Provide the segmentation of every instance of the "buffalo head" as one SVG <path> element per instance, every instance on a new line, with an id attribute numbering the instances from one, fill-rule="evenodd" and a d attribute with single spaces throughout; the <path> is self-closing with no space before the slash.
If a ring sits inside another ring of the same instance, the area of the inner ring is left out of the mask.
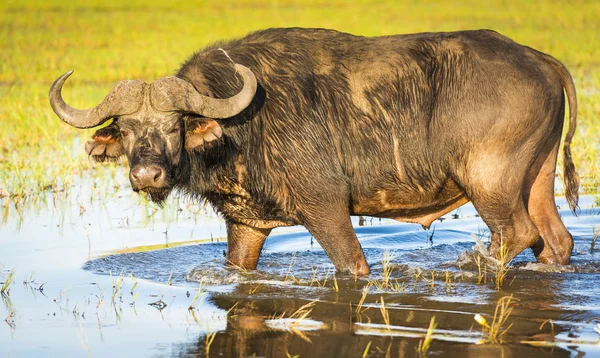
<path id="1" fill-rule="evenodd" d="M 153 201 L 161 202 L 168 196 L 176 182 L 182 159 L 187 152 L 204 148 L 222 136 L 222 130 L 216 119 L 223 119 L 233 117 L 242 111 L 251 103 L 257 88 L 256 78 L 250 69 L 236 63 L 235 70 L 242 77 L 244 85 L 239 93 L 229 98 L 219 99 L 200 94 L 192 84 L 178 77 L 163 77 L 149 84 L 138 80 L 127 80 L 119 82 L 97 107 L 84 110 L 76 109 L 66 104 L 61 95 L 62 86 L 73 71 L 66 72 L 54 82 L 50 90 L 49 99 L 54 112 L 65 122 L 77 128 L 89 128 L 99 126 L 110 119 L 115 119 L 109 126 L 97 130 L 85 147 L 86 151 L 95 161 L 115 160 L 122 155 L 127 155 L 130 168 L 129 178 L 134 191 L 146 191 Z"/>

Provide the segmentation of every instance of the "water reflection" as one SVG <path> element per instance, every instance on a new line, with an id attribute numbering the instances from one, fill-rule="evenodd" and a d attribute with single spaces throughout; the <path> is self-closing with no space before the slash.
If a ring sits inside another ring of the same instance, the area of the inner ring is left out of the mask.
<path id="1" fill-rule="evenodd" d="M 91 261 L 84 267 L 95 272 L 107 272 L 119 269 L 134 272 L 135 276 L 153 280 L 170 271 L 177 277 L 177 284 L 189 285 L 191 281 L 202 282 L 210 292 L 210 301 L 228 314 L 226 329 L 212 336 L 201 336 L 195 344 L 185 343 L 178 348 L 182 355 L 205 356 L 208 347 L 210 356 L 295 356 L 360 357 L 365 356 L 414 356 L 433 315 L 438 323 L 429 355 L 458 356 L 543 356 L 549 353 L 559 356 L 573 356 L 579 352 L 598 353 L 597 336 L 587 321 L 600 315 L 600 265 L 596 263 L 595 253 L 588 250 L 593 234 L 589 224 L 599 220 L 599 208 L 587 208 L 578 219 L 563 211 L 567 225 L 576 238 L 573 264 L 566 267 L 538 265 L 530 252 L 523 253 L 513 263 L 500 290 L 495 287 L 495 272 L 492 266 L 481 268 L 473 258 L 473 235 L 486 237 L 482 222 L 467 206 L 461 212 L 437 223 L 434 235 L 414 225 L 394 224 L 356 227 L 372 271 L 368 279 L 334 275 L 333 267 L 327 257 L 305 231 L 281 233 L 268 239 L 257 272 L 244 272 L 223 268 L 225 243 L 184 246 L 164 250 L 117 255 Z M 482 314 L 489 322 L 493 322 L 497 300 L 508 295 L 515 297 L 514 309 L 504 328 L 511 326 L 503 338 L 505 345 L 476 344 L 486 341 L 481 328 L 473 319 L 475 314 Z M 293 312 L 314 301 L 310 314 L 298 321 Z M 381 298 L 390 321 L 388 325 L 381 310 Z M 362 298 L 365 285 L 369 287 L 366 296 Z"/>
<path id="2" fill-rule="evenodd" d="M 235 306 L 231 312 L 225 331 L 218 332 L 209 347 L 210 356 L 243 357 L 253 356 L 276 357 L 296 356 L 321 357 L 417 357 L 417 349 L 428 324 L 419 318 L 435 313 L 440 327 L 446 328 L 437 330 L 437 337 L 432 344 L 429 354 L 433 356 L 441 354 L 446 357 L 473 357 L 502 356 L 507 357 L 542 356 L 551 352 L 558 357 L 571 356 L 573 352 L 561 347 L 542 348 L 519 344 L 509 344 L 504 346 L 480 345 L 472 344 L 481 338 L 478 332 L 453 331 L 445 327 L 462 324 L 461 316 L 468 316 L 461 313 L 416 311 L 408 309 L 390 310 L 391 320 L 394 324 L 390 331 L 377 324 L 358 323 L 347 305 L 340 303 L 318 302 L 311 313 L 311 321 L 307 326 L 301 323 L 286 329 L 285 325 L 275 328 L 268 323 L 275 320 L 272 312 L 282 312 L 283 317 L 288 312 L 295 312 L 303 303 L 296 300 L 242 299 L 234 298 L 230 295 L 218 295 L 213 299 L 216 305 L 226 311 Z M 183 347 L 181 356 L 205 356 L 207 348 L 207 340 L 199 339 L 196 345 L 187 344 Z M 313 331 L 314 322 L 320 322 L 322 329 Z M 546 339 L 549 335 L 539 335 L 528 339 Z M 463 319 L 472 322 L 472 315 Z"/>

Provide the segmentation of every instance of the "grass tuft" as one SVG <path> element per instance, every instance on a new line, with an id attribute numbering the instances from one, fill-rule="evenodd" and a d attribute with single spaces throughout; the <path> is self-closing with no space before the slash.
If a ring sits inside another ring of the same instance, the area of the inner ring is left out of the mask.
<path id="1" fill-rule="evenodd" d="M 477 314 L 473 317 L 477 323 L 482 326 L 482 333 L 488 342 L 495 344 L 503 344 L 504 342 L 503 337 L 512 326 L 512 323 L 506 327 L 504 327 L 513 310 L 513 302 L 519 301 L 511 296 L 505 296 L 499 299 L 496 306 L 492 322 L 491 325 L 481 314 Z"/>

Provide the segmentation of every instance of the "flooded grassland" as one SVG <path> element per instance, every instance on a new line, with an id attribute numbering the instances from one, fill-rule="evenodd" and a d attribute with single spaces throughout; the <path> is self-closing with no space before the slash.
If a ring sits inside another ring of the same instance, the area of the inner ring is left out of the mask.
<path id="1" fill-rule="evenodd" d="M 336 275 L 331 262 L 303 227 L 279 229 L 268 238 L 256 272 L 247 272 L 224 268 L 225 223 L 208 207 L 174 196 L 162 210 L 130 191 L 125 183 L 116 186 L 114 195 L 98 195 L 100 179 L 81 178 L 86 185 L 32 202 L 3 202 L 3 221 L 0 227 L 1 282 L 7 282 L 0 310 L 0 355 L 5 356 L 108 356 L 287 356 L 327 356 L 336 357 L 415 356 L 423 346 L 421 355 L 465 356 L 522 356 L 600 354 L 598 327 L 600 320 L 600 263 L 598 250 L 594 245 L 600 231 L 600 210 L 597 196 L 582 196 L 580 217 L 572 216 L 562 198 L 557 199 L 563 219 L 576 240 L 571 266 L 560 267 L 535 264 L 532 252 L 524 252 L 504 270 L 486 257 L 485 246 L 488 236 L 486 227 L 469 204 L 437 220 L 430 230 L 389 220 L 352 218 L 373 273 L 363 278 Z M 435 329 L 428 332 L 433 317 Z"/>

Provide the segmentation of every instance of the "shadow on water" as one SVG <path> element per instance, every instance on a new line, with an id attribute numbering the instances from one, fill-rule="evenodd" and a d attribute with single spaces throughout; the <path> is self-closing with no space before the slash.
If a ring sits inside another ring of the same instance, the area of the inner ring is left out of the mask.
<path id="1" fill-rule="evenodd" d="M 589 197 L 584 197 L 580 217 L 574 217 L 566 210 L 560 210 L 564 221 L 575 238 L 574 254 L 571 265 L 564 267 L 535 264 L 532 252 L 525 252 L 514 260 L 500 289 L 495 288 L 496 273 L 492 264 L 477 264 L 473 250 L 474 237 L 487 237 L 485 226 L 471 206 L 466 206 L 436 222 L 429 232 L 416 225 L 374 221 L 372 226 L 356 226 L 356 230 L 373 272 L 367 279 L 336 275 L 328 258 L 307 232 L 301 229 L 275 234 L 267 240 L 257 272 L 245 272 L 223 268 L 226 243 L 211 243 L 107 256 L 88 261 L 83 268 L 96 273 L 129 272 L 148 281 L 165 282 L 171 275 L 175 285 L 196 287 L 197 281 L 209 291 L 209 301 L 227 314 L 226 328 L 173 347 L 172 353 L 183 356 L 229 356 L 233 357 L 290 355 L 336 357 L 415 356 L 433 315 L 437 324 L 428 355 L 481 357 L 486 356 L 571 356 L 600 354 L 598 335 L 593 329 L 600 312 L 600 267 L 596 252 L 590 252 L 590 244 L 594 238 L 594 228 L 600 225 L 600 211 Z M 504 344 L 489 344 L 489 338 L 474 319 L 474 314 L 482 314 L 491 324 L 499 298 L 513 295 L 513 311 L 503 328 L 510 327 L 501 338 Z"/>

